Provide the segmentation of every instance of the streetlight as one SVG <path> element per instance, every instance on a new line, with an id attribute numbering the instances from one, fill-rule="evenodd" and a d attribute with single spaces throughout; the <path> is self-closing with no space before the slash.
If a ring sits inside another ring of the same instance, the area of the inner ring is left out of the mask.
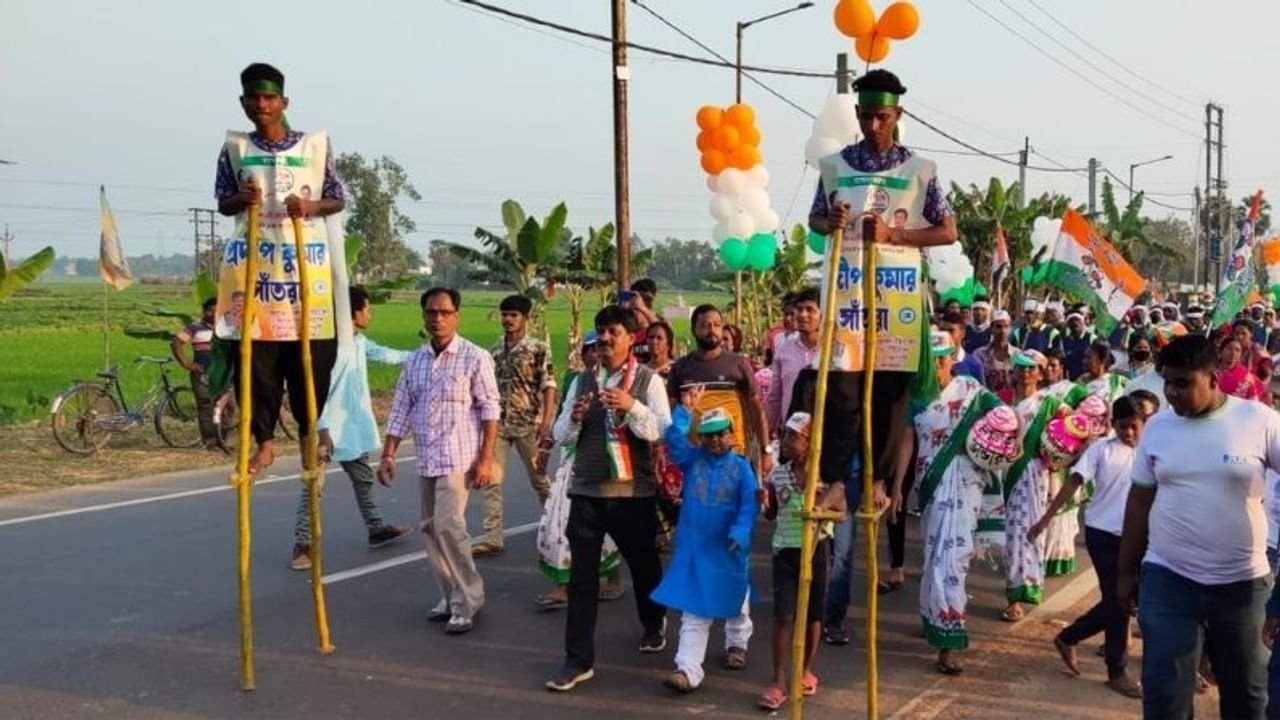
<path id="1" fill-rule="evenodd" d="M 794 12 L 812 7 L 814 3 L 806 0 L 790 8 L 779 11 L 747 21 L 740 21 L 736 23 L 736 44 L 735 67 L 736 71 L 735 102 L 742 103 L 742 49 L 743 31 L 750 26 Z M 735 275 L 735 310 L 736 322 L 742 324 L 742 272 L 738 271 Z"/>
<path id="2" fill-rule="evenodd" d="M 1129 200 L 1132 201 L 1134 194 L 1134 170 L 1138 167 L 1157 163 L 1173 159 L 1173 155 L 1166 155 L 1162 157 L 1136 163 L 1130 164 L 1129 169 Z"/>
<path id="3" fill-rule="evenodd" d="M 743 32 L 747 27 L 797 11 L 812 7 L 815 3 L 807 1 L 790 8 L 747 21 L 736 23 L 736 102 L 741 102 L 742 74 L 742 40 Z"/>

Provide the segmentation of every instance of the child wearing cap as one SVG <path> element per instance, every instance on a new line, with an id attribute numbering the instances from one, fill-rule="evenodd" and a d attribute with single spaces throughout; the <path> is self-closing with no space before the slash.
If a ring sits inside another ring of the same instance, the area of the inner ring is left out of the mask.
<path id="1" fill-rule="evenodd" d="M 746 665 L 747 647 L 753 628 L 749 613 L 749 558 L 751 535 L 758 509 L 756 497 L 757 483 L 753 469 L 746 459 L 733 451 L 732 422 L 727 412 L 716 408 L 703 413 L 697 427 L 698 446 L 689 439 L 694 408 L 704 389 L 699 384 L 682 391 L 681 401 L 664 436 L 670 457 L 683 473 L 682 506 L 675 533 L 675 552 L 660 585 L 651 593 L 653 601 L 682 611 L 679 643 L 675 659 L 676 669 L 663 681 L 666 686 L 679 692 L 690 692 L 701 684 L 710 628 L 715 619 L 725 619 L 725 668 L 738 671 Z"/>
<path id="2" fill-rule="evenodd" d="M 774 681 L 758 700 L 759 707 L 766 710 L 777 710 L 785 702 L 787 681 L 786 667 L 795 616 L 801 562 L 800 558 L 804 520 L 802 515 L 809 457 L 811 417 L 808 413 L 796 412 L 787 420 L 781 443 L 783 454 L 789 461 L 774 467 L 767 484 L 768 500 L 765 510 L 765 518 L 776 521 L 772 545 L 773 552 L 772 565 L 774 604 L 773 655 Z M 804 663 L 804 695 L 813 695 L 817 692 L 818 679 L 812 670 L 819 644 L 833 531 L 831 523 L 823 523 L 819 528 L 813 553 Z M 843 511 L 846 503 L 843 483 L 819 484 L 814 508 Z"/>

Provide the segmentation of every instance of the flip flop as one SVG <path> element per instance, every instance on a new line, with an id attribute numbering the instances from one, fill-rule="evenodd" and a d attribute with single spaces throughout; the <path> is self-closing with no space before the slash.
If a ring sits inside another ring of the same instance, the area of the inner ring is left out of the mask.
<path id="1" fill-rule="evenodd" d="M 618 585 L 614 587 L 610 587 L 607 585 L 602 585 L 598 594 L 599 601 L 609 602 L 616 601 L 625 595 L 625 587 Z"/>
<path id="2" fill-rule="evenodd" d="M 552 611 L 567 608 L 567 600 L 549 595 L 540 595 L 535 598 L 535 603 L 540 611 Z"/>
<path id="3" fill-rule="evenodd" d="M 1007 607 L 1001 614 L 1001 619 L 1006 622 L 1017 622 L 1023 619 L 1025 612 L 1020 605 Z"/>
<path id="4" fill-rule="evenodd" d="M 898 591 L 904 586 L 905 581 L 882 581 L 877 584 L 877 594 L 883 595 L 892 593 Z"/>
<path id="5" fill-rule="evenodd" d="M 776 686 L 772 686 L 765 691 L 758 699 L 757 704 L 760 709 L 771 711 L 776 711 L 782 707 L 786 700 L 786 692 L 780 687 Z"/>
<path id="6" fill-rule="evenodd" d="M 952 661 L 943 661 L 939 660 L 935 662 L 935 668 L 942 674 L 950 676 L 956 676 L 962 674 L 964 671 L 964 667 Z"/>
<path id="7" fill-rule="evenodd" d="M 819 681 L 818 677 L 811 672 L 806 672 L 803 679 L 802 690 L 802 694 L 805 696 L 811 696 L 815 695 L 818 689 Z"/>

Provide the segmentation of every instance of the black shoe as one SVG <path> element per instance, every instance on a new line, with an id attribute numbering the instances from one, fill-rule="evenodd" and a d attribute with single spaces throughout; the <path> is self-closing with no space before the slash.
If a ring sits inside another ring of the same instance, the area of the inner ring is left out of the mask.
<path id="1" fill-rule="evenodd" d="M 850 641 L 850 635 L 843 625 L 834 626 L 824 627 L 823 633 L 824 641 L 830 645 L 847 645 Z"/>
<path id="2" fill-rule="evenodd" d="M 657 653 L 663 651 L 667 645 L 665 634 L 667 626 L 666 620 L 664 617 L 660 629 L 654 631 L 646 630 L 643 634 L 638 647 L 638 652 L 648 654 Z"/>
<path id="3" fill-rule="evenodd" d="M 384 525 L 368 533 L 368 544 L 370 548 L 381 548 L 399 541 L 411 534 L 412 530 L 407 527 L 401 527 L 390 525 Z"/>
<path id="4" fill-rule="evenodd" d="M 545 687 L 549 690 L 557 692 L 567 692 L 573 689 L 578 685 L 594 677 L 594 669 L 578 670 L 566 667 L 561 669 L 556 675 L 545 683 Z"/>

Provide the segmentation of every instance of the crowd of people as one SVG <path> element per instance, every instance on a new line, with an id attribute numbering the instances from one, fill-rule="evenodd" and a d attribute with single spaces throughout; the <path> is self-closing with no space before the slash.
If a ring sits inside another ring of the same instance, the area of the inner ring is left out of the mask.
<path id="1" fill-rule="evenodd" d="M 1101 592 L 1099 603 L 1057 635 L 1051 649 L 1078 675 L 1080 642 L 1101 632 L 1109 688 L 1142 701 L 1147 718 L 1189 718 L 1199 682 L 1216 676 L 1224 718 L 1262 718 L 1270 684 L 1280 696 L 1280 666 L 1268 674 L 1268 647 L 1280 628 L 1280 596 L 1271 598 L 1279 523 L 1273 500 L 1280 467 L 1280 417 L 1272 407 L 1272 354 L 1280 349 L 1275 312 L 1258 304 L 1216 328 L 1201 297 L 1134 308 L 1103 338 L 1088 306 L 1027 298 L 1018 319 L 983 297 L 935 304 L 923 282 L 898 317 L 931 322 L 914 371 L 876 369 L 870 419 L 861 415 L 862 372 L 832 371 L 821 454 L 810 454 L 821 333 L 819 289 L 807 287 L 784 298 L 781 322 L 747 355 L 743 335 L 715 305 L 700 305 L 688 315 L 693 351 L 677 357 L 683 331 L 658 316 L 657 285 L 647 278 L 618 291 L 571 354 L 572 372 L 557 381 L 548 345 L 528 335 L 531 301 L 516 294 L 501 301 L 502 339 L 487 351 L 457 334 L 463 295 L 454 288 L 432 287 L 419 298 L 427 343 L 410 353 L 383 349 L 362 335 L 373 317 L 367 294 L 351 287 L 349 305 L 357 341 L 348 347 L 325 335 L 311 342 L 323 454 L 343 463 L 373 547 L 403 540 L 410 530 L 383 522 L 372 497 L 373 481 L 394 482 L 400 443 L 413 438 L 421 532 L 441 599 L 427 617 L 453 636 L 472 631 L 486 598 L 476 558 L 504 553 L 502 477 L 513 449 L 542 508 L 536 547 L 551 589 L 534 599 L 540 611 L 565 610 L 564 660 L 545 687 L 565 693 L 594 677 L 597 604 L 622 598 L 621 565 L 627 565 L 640 628 L 637 651 L 658 654 L 668 646 L 668 609 L 681 611 L 675 664 L 662 682 L 682 694 L 703 684 L 710 627 L 724 621 L 724 669 L 745 668 L 753 629 L 749 559 L 761 517 L 772 524 L 772 681 L 756 704 L 773 711 L 785 703 L 789 637 L 796 622 L 806 623 L 802 693 L 817 693 L 816 655 L 820 644 L 846 644 L 855 537 L 850 515 L 863 504 L 863 465 L 876 471 L 869 505 L 886 512 L 891 568 L 877 592 L 895 593 L 907 585 L 906 536 L 916 509 L 923 550 L 918 601 L 925 643 L 937 651 L 936 670 L 948 676 L 964 672 L 961 653 L 969 648 L 967 572 L 978 550 L 1001 556 L 1007 583 L 1002 619 L 1015 623 L 1044 598 L 1045 577 L 1075 573 L 1079 523 Z M 890 72 L 874 69 L 855 82 L 862 141 L 824 159 L 809 224 L 813 231 L 896 248 L 907 262 L 921 262 L 923 248 L 956 242 L 957 226 L 933 164 L 896 142 L 903 84 Z M 321 199 L 298 196 L 269 184 L 270 231 L 279 234 L 283 219 L 330 216 L 344 206 L 326 135 L 294 132 L 283 121 L 283 74 L 257 63 L 242 73 L 242 104 L 255 132 L 230 134 L 218 167 L 219 209 L 244 224 L 248 208 L 264 203 L 263 187 L 243 166 L 304 168 Z M 286 280 L 262 280 L 285 296 L 253 327 L 253 471 L 268 467 L 285 386 L 297 420 L 305 425 L 296 319 Z M 174 341 L 173 352 L 200 382 L 212 339 L 237 341 L 236 333 L 207 327 L 219 313 L 242 312 L 241 244 L 228 246 L 219 301 Z M 368 361 L 402 364 L 383 438 L 378 438 L 366 374 Z M 307 505 L 300 504 L 291 567 L 310 567 Z M 1144 643 L 1140 683 L 1126 668 L 1134 605 Z M 484 499 L 483 537 L 473 545 L 464 515 L 472 489 Z M 845 522 L 819 523 L 803 512 L 808 493 Z M 806 617 L 796 618 L 803 564 L 813 567 Z M 813 557 L 801 557 L 806 522 L 816 524 Z M 871 425 L 873 458 L 861 456 L 862 423 Z M 287 278 L 282 251 L 271 271 Z"/>

